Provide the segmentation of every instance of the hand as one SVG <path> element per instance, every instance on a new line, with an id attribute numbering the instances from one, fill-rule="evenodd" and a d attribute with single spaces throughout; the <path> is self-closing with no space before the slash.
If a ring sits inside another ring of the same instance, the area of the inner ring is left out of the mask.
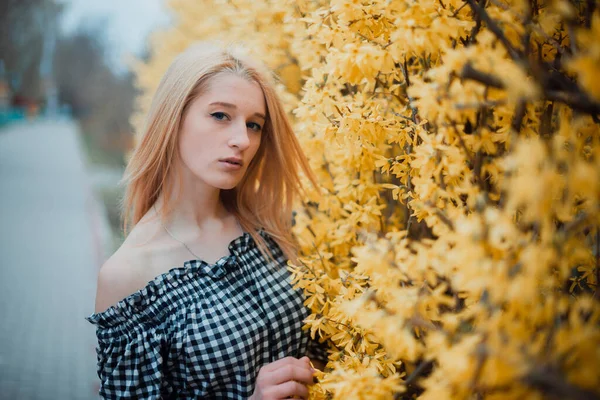
<path id="1" fill-rule="evenodd" d="M 314 370 L 311 368 L 309 358 L 305 356 L 299 359 L 292 357 L 286 357 L 264 366 L 259 371 L 257 378 L 254 392 L 249 400 L 276 400 L 288 398 L 294 396 L 298 396 L 303 399 L 308 399 L 308 390 L 306 386 L 313 383 L 313 374 Z"/>

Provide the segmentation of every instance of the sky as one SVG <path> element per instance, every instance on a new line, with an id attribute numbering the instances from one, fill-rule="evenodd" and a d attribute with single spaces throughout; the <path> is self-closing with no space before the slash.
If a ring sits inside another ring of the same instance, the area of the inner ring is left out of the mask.
<path id="1" fill-rule="evenodd" d="M 132 55 L 139 55 L 143 52 L 148 34 L 152 31 L 169 25 L 170 17 L 164 4 L 165 0 L 60 0 L 66 7 L 61 24 L 63 31 L 70 32 L 82 25 L 91 24 L 104 20 L 106 24 L 106 32 L 105 37 L 108 53 L 112 64 L 119 70 L 125 70 L 128 57 Z"/>

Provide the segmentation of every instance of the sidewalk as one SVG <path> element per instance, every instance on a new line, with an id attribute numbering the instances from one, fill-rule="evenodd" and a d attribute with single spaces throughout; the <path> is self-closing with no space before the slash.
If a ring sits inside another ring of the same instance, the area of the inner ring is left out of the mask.
<path id="1" fill-rule="evenodd" d="M 95 335 L 93 326 L 85 321 L 84 317 L 93 312 L 97 270 L 104 256 L 102 246 L 103 214 L 98 212 L 97 202 L 93 199 L 77 139 L 75 123 L 65 121 L 37 121 L 12 125 L 0 130 L 0 321 L 0 398 L 13 400 L 97 399 L 98 378 L 96 374 Z"/>

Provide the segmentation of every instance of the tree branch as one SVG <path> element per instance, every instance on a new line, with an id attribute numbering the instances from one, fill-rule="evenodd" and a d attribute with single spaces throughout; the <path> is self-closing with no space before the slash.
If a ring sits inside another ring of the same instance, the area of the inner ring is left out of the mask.
<path id="1" fill-rule="evenodd" d="M 527 385 L 533 387 L 541 392 L 545 395 L 560 399 L 585 400 L 596 400 L 600 399 L 598 393 L 576 386 L 568 382 L 562 374 L 555 370 L 548 367 L 534 367 L 522 380 Z"/>
<path id="2" fill-rule="evenodd" d="M 517 61 L 522 59 L 522 55 L 518 51 L 514 49 L 512 45 L 506 37 L 501 29 L 494 20 L 490 18 L 485 9 L 480 6 L 475 0 L 465 0 L 469 5 L 478 18 L 485 22 L 488 28 L 502 43 L 513 60 Z"/>
<path id="3" fill-rule="evenodd" d="M 575 110 L 595 117 L 600 114 L 600 104 L 593 101 L 588 97 L 586 93 L 577 88 L 576 91 L 568 91 L 548 90 L 547 85 L 543 85 L 541 81 L 543 92 L 547 100 L 563 103 Z M 501 89 L 505 89 L 505 84 L 495 76 L 476 70 L 468 61 L 464 66 L 459 76 L 464 79 L 468 79 L 476 81 L 490 87 Z"/>
<path id="4" fill-rule="evenodd" d="M 494 76 L 480 71 L 475 69 L 469 61 L 463 67 L 463 68 L 459 75 L 463 79 L 468 79 L 476 81 L 481 83 L 489 87 L 501 89 L 505 89 L 504 83 L 498 78 Z"/>

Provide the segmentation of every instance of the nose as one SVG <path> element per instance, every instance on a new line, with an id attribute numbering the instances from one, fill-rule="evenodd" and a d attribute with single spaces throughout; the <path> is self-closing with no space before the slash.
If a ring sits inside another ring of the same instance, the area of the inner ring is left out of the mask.
<path id="1" fill-rule="evenodd" d="M 250 146 L 250 139 L 245 121 L 242 121 L 231 125 L 232 126 L 229 139 L 229 145 L 237 147 L 243 150 Z"/>

